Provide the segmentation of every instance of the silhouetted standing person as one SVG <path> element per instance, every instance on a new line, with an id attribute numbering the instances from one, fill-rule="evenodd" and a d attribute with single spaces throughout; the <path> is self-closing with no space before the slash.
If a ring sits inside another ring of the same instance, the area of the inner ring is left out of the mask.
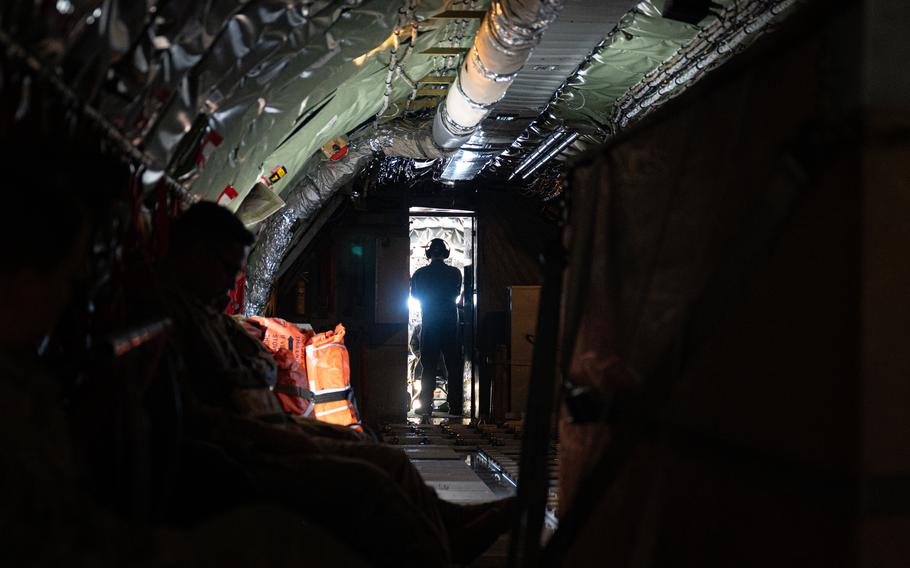
<path id="1" fill-rule="evenodd" d="M 421 302 L 422 328 L 420 340 L 421 362 L 423 369 L 421 376 L 420 407 L 418 414 L 430 415 L 432 411 L 433 396 L 439 355 L 443 354 L 449 382 L 447 389 L 450 412 L 457 415 L 462 413 L 463 399 L 461 379 L 463 375 L 463 363 L 460 347 L 457 340 L 458 316 L 456 301 L 461 291 L 462 279 L 460 270 L 444 263 L 450 252 L 444 240 L 436 238 L 431 240 L 426 251 L 427 258 L 431 260 L 430 264 L 417 270 L 411 278 L 411 295 Z"/>

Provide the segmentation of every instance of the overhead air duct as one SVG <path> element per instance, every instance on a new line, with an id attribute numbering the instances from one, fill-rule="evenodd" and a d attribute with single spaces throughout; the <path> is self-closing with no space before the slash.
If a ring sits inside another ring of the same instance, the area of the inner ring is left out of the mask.
<path id="1" fill-rule="evenodd" d="M 555 19 L 563 5 L 563 0 L 493 0 L 473 43 L 446 98 L 440 105 L 433 123 L 433 140 L 441 148 L 452 149 L 461 147 L 470 137 L 476 127 L 503 96 L 537 44 L 549 24 Z"/>
<path id="2" fill-rule="evenodd" d="M 335 194 L 340 188 L 350 181 L 373 159 L 379 157 L 404 157 L 425 161 L 447 157 L 449 153 L 436 147 L 429 135 L 429 128 L 426 122 L 414 123 L 401 120 L 375 128 L 368 129 L 353 137 L 346 153 L 340 160 L 326 160 L 316 163 L 308 174 L 304 175 L 286 195 L 286 206 L 268 219 L 259 234 L 256 245 L 250 255 L 248 263 L 244 312 L 248 315 L 261 315 L 282 262 L 292 244 L 298 222 L 309 223 L 318 212 Z"/>

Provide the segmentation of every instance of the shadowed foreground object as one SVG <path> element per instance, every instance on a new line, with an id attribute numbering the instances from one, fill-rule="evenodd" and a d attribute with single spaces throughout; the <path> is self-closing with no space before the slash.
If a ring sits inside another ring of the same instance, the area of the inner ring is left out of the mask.
<path id="1" fill-rule="evenodd" d="M 910 305 L 910 142 L 909 3 L 886 0 L 366 0 L 175 2 L 156 0 L 8 0 L 0 6 L 0 193 L 5 216 L 0 223 L 0 471 L 0 563 L 19 566 L 371 566 L 783 568 L 904 568 L 910 565 Z"/>

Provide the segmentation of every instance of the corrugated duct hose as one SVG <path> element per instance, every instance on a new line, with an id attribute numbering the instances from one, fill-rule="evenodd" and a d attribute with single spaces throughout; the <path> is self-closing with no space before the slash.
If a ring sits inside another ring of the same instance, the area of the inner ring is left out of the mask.
<path id="1" fill-rule="evenodd" d="M 254 316 L 262 312 L 275 276 L 293 240 L 294 228 L 300 220 L 307 224 L 336 191 L 360 172 L 374 157 L 397 156 L 426 160 L 448 157 L 468 140 L 476 127 L 502 97 L 551 22 L 556 18 L 564 0 L 494 0 L 487 13 L 455 82 L 431 123 L 419 124 L 400 121 L 362 132 L 353 138 L 347 155 L 339 161 L 321 164 L 304 177 L 288 194 L 285 207 L 269 219 L 250 257 L 244 313 Z"/>
<path id="2" fill-rule="evenodd" d="M 319 165 L 301 180 L 288 194 L 287 206 L 269 220 L 250 257 L 244 313 L 254 315 L 262 312 L 277 272 L 293 240 L 295 226 L 301 221 L 308 223 L 337 190 L 359 173 L 374 157 L 399 156 L 428 160 L 447 157 L 468 140 L 476 127 L 502 97 L 549 25 L 559 13 L 564 0 L 493 0 L 453 86 L 430 124 L 410 124 L 403 120 L 362 133 L 352 141 L 347 156 L 341 160 Z"/>
<path id="3" fill-rule="evenodd" d="M 462 146 L 471 136 L 477 126 L 505 94 L 547 28 L 556 18 L 563 5 L 563 0 L 494 0 L 485 17 L 452 87 L 438 109 L 433 124 L 433 141 L 441 148 L 456 149 Z"/>

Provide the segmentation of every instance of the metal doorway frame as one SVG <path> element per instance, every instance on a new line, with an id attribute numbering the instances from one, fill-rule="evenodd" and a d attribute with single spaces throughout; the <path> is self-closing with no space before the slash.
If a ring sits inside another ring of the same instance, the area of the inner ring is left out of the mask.
<path id="1" fill-rule="evenodd" d="M 479 397 L 476 344 L 477 324 L 477 293 L 478 227 L 476 211 L 457 209 L 443 209 L 424 207 L 410 207 L 408 213 L 408 227 L 410 236 L 413 219 L 433 217 L 452 217 L 465 219 L 470 222 L 470 241 L 463 244 L 470 249 L 465 251 L 470 264 L 466 264 L 464 268 L 471 267 L 471 271 L 463 271 L 462 305 L 460 307 L 460 327 L 464 357 L 464 361 L 470 363 L 470 390 L 466 399 L 469 404 L 469 416 L 473 419 L 478 415 Z M 409 317 L 408 339 L 410 344 L 412 330 Z"/>

